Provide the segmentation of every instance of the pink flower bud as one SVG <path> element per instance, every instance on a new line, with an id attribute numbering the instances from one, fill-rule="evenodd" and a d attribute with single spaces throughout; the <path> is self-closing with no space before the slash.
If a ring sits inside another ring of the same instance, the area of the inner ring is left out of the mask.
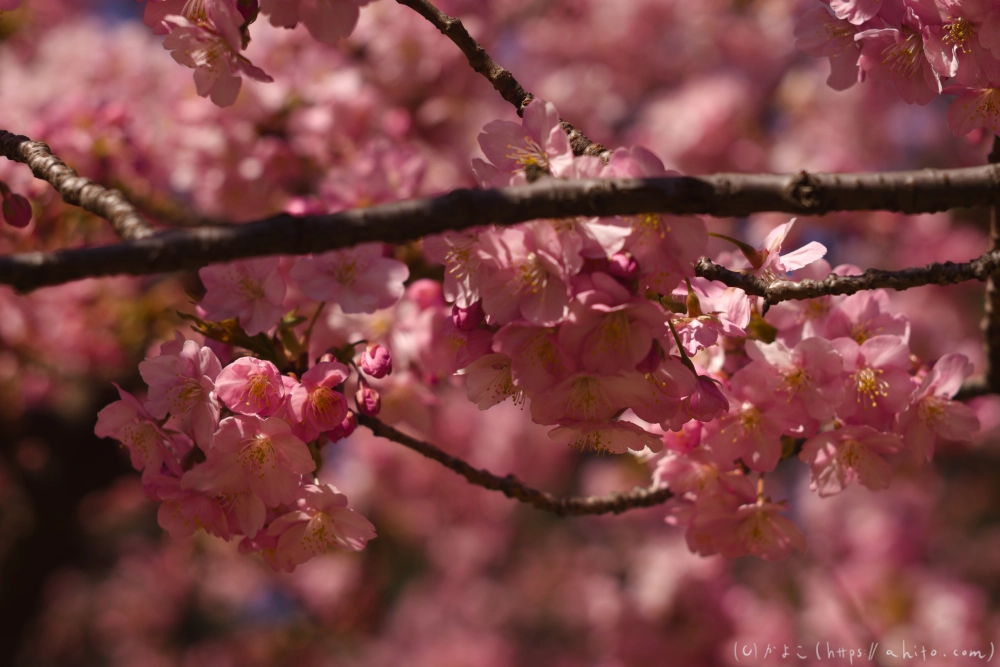
<path id="1" fill-rule="evenodd" d="M 444 305 L 444 299 L 442 287 L 440 282 L 430 279 L 420 279 L 415 281 L 406 288 L 406 297 L 417 304 L 421 311 L 431 307 L 438 307 Z"/>
<path id="2" fill-rule="evenodd" d="M 375 343 L 370 343 L 367 347 L 362 357 L 360 364 L 361 369 L 367 374 L 375 378 L 382 378 L 392 372 L 391 357 L 389 352 L 383 347 Z"/>
<path id="3" fill-rule="evenodd" d="M 325 353 L 319 358 L 318 363 L 324 363 L 336 361 L 336 357 L 330 352 Z"/>
<path id="4" fill-rule="evenodd" d="M 462 308 L 457 305 L 453 306 L 452 314 L 453 322 L 456 328 L 463 331 L 470 331 L 476 328 L 484 321 L 485 317 L 481 301 L 477 301 L 467 308 Z"/>
<path id="5" fill-rule="evenodd" d="M 362 379 L 355 395 L 355 399 L 358 410 L 364 414 L 370 416 L 375 416 L 380 412 L 381 404 L 380 396 L 376 390 L 371 387 Z"/>
<path id="6" fill-rule="evenodd" d="M 706 422 L 714 420 L 729 410 L 729 402 L 715 381 L 705 375 L 699 375 L 697 381 L 697 387 L 694 393 L 688 398 L 691 415 L 698 421 Z"/>
<path id="7" fill-rule="evenodd" d="M 348 411 L 347 415 L 340 425 L 329 431 L 326 434 L 330 441 L 334 442 L 349 436 L 355 431 L 358 425 L 357 419 L 354 412 Z"/>
<path id="8" fill-rule="evenodd" d="M 11 194 L 4 199 L 2 206 L 3 215 L 6 221 L 12 226 L 18 228 L 23 228 L 28 225 L 31 219 L 32 210 L 29 201 L 21 195 L 17 194 Z"/>
<path id="9" fill-rule="evenodd" d="M 609 263 L 609 273 L 616 278 L 627 281 L 634 279 L 638 273 L 638 264 L 634 257 L 629 253 L 623 252 L 619 252 L 610 258 Z"/>

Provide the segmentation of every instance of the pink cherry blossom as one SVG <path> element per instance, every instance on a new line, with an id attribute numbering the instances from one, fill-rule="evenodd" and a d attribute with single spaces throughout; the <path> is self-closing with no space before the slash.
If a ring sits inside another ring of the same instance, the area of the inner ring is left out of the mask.
<path id="1" fill-rule="evenodd" d="M 838 19 L 827 7 L 817 6 L 811 8 L 801 15 L 795 26 L 796 48 L 815 57 L 829 57 L 831 72 L 826 83 L 835 90 L 844 90 L 857 83 L 859 71 L 858 64 L 859 47 L 854 37 L 859 30 L 857 26 L 846 20 Z"/>
<path id="2" fill-rule="evenodd" d="M 953 77 L 958 85 L 980 88 L 987 86 L 992 81 L 1000 81 L 1000 63 L 987 45 L 982 42 L 984 36 L 988 41 L 989 29 L 984 30 L 986 19 L 994 8 L 993 3 L 988 0 L 934 0 L 934 11 L 925 11 L 923 35 L 927 57 L 941 77 Z"/>
<path id="3" fill-rule="evenodd" d="M 18 9 L 20 7 L 22 0 L 0 0 L 0 11 L 10 11 Z"/>
<path id="4" fill-rule="evenodd" d="M 541 326 L 551 326 L 561 321 L 567 313 L 570 293 L 569 277 L 580 268 L 563 265 L 561 259 L 563 254 L 561 244 L 557 238 L 541 229 L 524 227 L 489 231 L 480 235 L 477 252 L 484 268 L 481 289 L 484 311 L 496 322 L 502 325 L 522 317 L 532 323 Z"/>
<path id="5" fill-rule="evenodd" d="M 137 470 L 147 470 L 153 474 L 158 473 L 164 463 L 174 475 L 180 475 L 181 468 L 174 454 L 167 447 L 168 436 L 156 423 L 153 417 L 138 399 L 115 384 L 121 399 L 110 404 L 99 412 L 94 432 L 100 438 L 111 437 L 121 442 L 129 451 L 133 467 Z"/>
<path id="6" fill-rule="evenodd" d="M 214 394 L 215 380 L 221 372 L 221 365 L 213 351 L 193 341 L 180 339 L 171 344 L 164 345 L 160 355 L 139 363 L 139 372 L 150 388 L 145 406 L 156 419 L 164 419 L 168 413 L 173 415 L 181 429 L 190 434 L 202 449 L 210 448 L 212 436 L 219 424 L 220 406 Z"/>
<path id="7" fill-rule="evenodd" d="M 843 378 L 843 359 L 829 341 L 821 338 L 810 338 L 799 342 L 792 350 L 780 342 L 765 344 L 755 341 L 748 341 L 745 347 L 750 360 L 764 362 L 774 367 L 781 380 L 780 390 L 792 401 L 798 402 L 811 418 L 821 420 L 831 418 L 844 396 Z"/>
<path id="8" fill-rule="evenodd" d="M 224 419 L 215 437 L 214 445 L 205 462 L 185 475 L 183 486 L 201 491 L 228 493 L 249 490 L 269 508 L 293 501 L 300 486 L 302 475 L 314 470 L 316 465 L 305 443 L 292 434 L 290 426 L 282 420 L 275 417 L 262 419 L 256 416 L 237 416 Z"/>
<path id="9" fill-rule="evenodd" d="M 239 28 L 245 21 L 237 9 L 235 0 L 148 0 L 146 6 L 143 19 L 144 23 L 151 28 L 154 34 L 165 35 L 170 33 L 172 25 L 166 18 L 171 15 L 180 16 L 195 24 L 214 30 L 224 37 L 227 43 L 234 49 L 242 49 L 242 39 Z"/>
<path id="10" fill-rule="evenodd" d="M 888 430 L 895 414 L 905 408 L 913 391 L 913 385 L 907 370 L 910 366 L 908 347 L 897 336 L 876 336 L 867 340 L 860 346 L 850 338 L 839 338 L 831 342 L 844 359 L 844 370 L 848 375 L 845 384 L 845 399 L 837 411 L 837 416 L 852 424 L 866 424 L 878 430 Z"/>
<path id="11" fill-rule="evenodd" d="M 532 167 L 546 171 L 557 177 L 567 175 L 573 168 L 573 155 L 568 138 L 560 125 L 558 112 L 553 104 L 536 98 L 524 109 L 522 124 L 501 120 L 492 121 L 486 125 L 479 137 L 480 146 L 489 161 L 511 185 L 527 182 L 526 170 Z"/>
<path id="12" fill-rule="evenodd" d="M 531 413 L 533 421 L 542 424 L 554 424 L 567 420 L 590 422 L 610 419 L 619 409 L 651 403 L 650 388 L 640 373 L 634 372 L 629 375 L 606 377 L 583 373 L 576 373 L 540 395 L 532 398 Z"/>
<path id="13" fill-rule="evenodd" d="M 228 408 L 237 413 L 247 415 L 257 415 L 265 417 L 274 413 L 283 406 L 286 393 L 284 382 L 276 366 L 271 362 L 250 357 L 242 357 L 224 368 L 220 373 L 215 384 L 217 396 Z"/>
<path id="14" fill-rule="evenodd" d="M 852 481 L 856 480 L 864 486 L 872 490 L 886 489 L 889 485 L 892 469 L 882 456 L 896 452 L 902 447 L 902 439 L 897 435 L 879 432 L 869 426 L 849 426 L 817 434 L 806 441 L 799 456 L 802 461 L 810 464 L 813 479 L 812 486 L 823 497 L 839 493 Z"/>
<path id="15" fill-rule="evenodd" d="M 304 373 L 299 384 L 290 393 L 288 403 L 294 419 L 303 431 L 295 433 L 307 442 L 316 438 L 321 432 L 334 430 L 339 427 L 347 416 L 347 405 L 346 398 L 334 388 L 346 380 L 349 374 L 347 367 L 338 362 L 320 362 Z"/>
<path id="16" fill-rule="evenodd" d="M 647 356 L 654 339 L 663 336 L 666 316 L 661 306 L 647 299 L 635 299 L 607 274 L 595 273 L 592 278 L 599 289 L 578 294 L 570 308 L 568 318 L 559 329 L 559 341 L 568 354 L 580 360 L 583 370 L 611 376 L 620 370 L 634 369 L 637 363 Z"/>
<path id="17" fill-rule="evenodd" d="M 164 40 L 163 45 L 178 63 L 195 70 L 194 78 L 198 94 L 203 97 L 211 95 L 212 102 L 221 107 L 229 106 L 234 103 L 239 92 L 242 80 L 240 74 L 262 82 L 270 82 L 274 80 L 237 51 L 238 47 L 230 43 L 225 36 L 210 28 L 193 23 L 182 16 L 170 15 L 165 20 L 171 27 L 171 32 Z"/>
<path id="18" fill-rule="evenodd" d="M 903 5 L 902 0 L 830 0 L 828 4 L 838 18 L 846 20 L 855 25 L 860 25 L 879 15 L 888 23 L 896 23 L 902 19 Z"/>
<path id="19" fill-rule="evenodd" d="M 795 250 L 782 255 L 780 251 L 784 240 L 797 219 L 793 219 L 788 222 L 777 226 L 765 237 L 761 248 L 757 248 L 757 253 L 751 261 L 753 265 L 753 273 L 769 281 L 775 281 L 788 272 L 804 267 L 822 258 L 826 253 L 826 247 L 817 242 L 811 242 Z"/>
<path id="20" fill-rule="evenodd" d="M 250 335 L 266 332 L 276 325 L 284 313 L 283 304 L 286 293 L 286 283 L 279 271 L 279 257 L 266 257 L 205 267 L 199 270 L 199 275 L 207 291 L 199 306 L 205 310 L 207 318 L 217 321 L 238 317 L 243 328 Z"/>
<path id="21" fill-rule="evenodd" d="M 773 470 L 781 457 L 781 435 L 792 432 L 802 426 L 804 417 L 777 394 L 778 384 L 775 377 L 760 367 L 751 365 L 739 370 L 730 381 L 731 393 L 736 400 L 730 402 L 730 411 L 717 421 L 707 424 L 705 428 L 705 442 L 722 462 L 729 463 L 740 458 L 752 470 L 763 472 Z"/>
<path id="22" fill-rule="evenodd" d="M 892 312 L 888 294 L 882 289 L 871 291 L 861 292 L 843 298 L 829 312 L 822 336 L 831 340 L 848 336 L 860 345 L 873 336 L 886 335 L 899 336 L 904 343 L 909 340 L 910 327 L 907 317 Z"/>
<path id="23" fill-rule="evenodd" d="M 227 519 L 222 507 L 216 500 L 199 492 L 186 490 L 181 487 L 181 480 L 176 477 L 164 475 L 156 475 L 144 480 L 148 488 L 153 487 L 156 499 L 162 501 L 157 514 L 158 524 L 174 538 L 188 537 L 200 529 L 224 539 L 229 539 L 231 534 Z"/>
<path id="24" fill-rule="evenodd" d="M 907 6 L 907 21 L 899 28 L 877 28 L 860 32 L 855 36 L 861 47 L 859 66 L 865 74 L 875 80 L 892 82 L 901 98 L 908 103 L 927 104 L 942 91 L 940 79 L 925 54 L 921 32 L 922 26 L 912 6 Z"/>
<path id="25" fill-rule="evenodd" d="M 621 455 L 629 450 L 642 451 L 647 447 L 655 453 L 662 449 L 663 441 L 661 436 L 647 431 L 633 423 L 625 421 L 603 421 L 581 422 L 565 420 L 556 428 L 549 431 L 549 437 L 554 441 L 566 444 L 581 451 L 595 451 Z"/>
<path id="26" fill-rule="evenodd" d="M 940 358 L 929 373 L 924 378 L 919 388 L 914 392 L 906 409 L 899 415 L 896 427 L 897 432 L 903 434 L 906 445 L 918 462 L 929 461 L 933 455 L 936 439 L 971 441 L 973 432 L 980 428 L 979 419 L 969 406 L 951 399 L 959 389 L 964 381 L 972 372 L 972 365 L 963 354 L 949 354 Z"/>
<path id="27" fill-rule="evenodd" d="M 523 402 L 523 394 L 514 386 L 511 370 L 511 359 L 503 354 L 485 354 L 457 373 L 466 376 L 466 388 L 469 400 L 477 404 L 480 410 L 485 410 L 504 401 L 511 396 L 516 404 Z"/>
<path id="28" fill-rule="evenodd" d="M 337 44 L 338 40 L 350 36 L 357 24 L 359 16 L 359 8 L 368 4 L 372 0 L 260 0 L 260 12 L 269 16 L 271 24 L 278 27 L 293 28 L 301 20 L 313 38 L 320 42 L 331 44 Z"/>
<path id="29" fill-rule="evenodd" d="M 536 393 L 544 391 L 567 377 L 571 373 L 577 370 L 577 362 L 564 348 L 559 341 L 557 329 L 537 327 L 524 322 L 512 322 L 501 329 L 493 339 L 493 350 L 509 357 L 514 385 L 529 393 Z"/>
<path id="30" fill-rule="evenodd" d="M 267 531 L 268 536 L 278 538 L 275 554 L 275 561 L 281 569 L 291 571 L 297 566 L 321 554 L 336 550 L 358 551 L 364 549 L 368 541 L 376 537 L 375 528 L 364 516 L 347 507 L 347 498 L 334 487 L 328 484 L 323 486 L 305 485 L 299 497 L 298 509 L 282 516 L 273 521 Z"/>
<path id="31" fill-rule="evenodd" d="M 996 135 L 1000 135 L 1000 87 L 994 87 L 991 83 L 990 87 L 963 89 L 948 108 L 947 119 L 949 127 L 955 136 L 962 136 L 968 134 L 977 128 L 984 128 Z"/>
<path id="32" fill-rule="evenodd" d="M 299 259 L 290 272 L 291 278 L 297 281 L 303 293 L 314 300 L 338 304 L 344 313 L 370 313 L 396 304 L 404 293 L 404 283 L 409 276 L 409 269 L 402 262 L 384 257 L 382 243 L 367 243 L 351 248 L 334 251 L 311 257 Z"/>
<path id="33" fill-rule="evenodd" d="M 428 257 L 432 260 L 445 265 L 445 273 L 443 287 L 445 298 L 460 308 L 468 308 L 480 301 L 481 266 L 479 256 L 477 252 L 478 234 L 472 233 L 448 232 L 441 235 L 425 237 L 423 247 Z"/>

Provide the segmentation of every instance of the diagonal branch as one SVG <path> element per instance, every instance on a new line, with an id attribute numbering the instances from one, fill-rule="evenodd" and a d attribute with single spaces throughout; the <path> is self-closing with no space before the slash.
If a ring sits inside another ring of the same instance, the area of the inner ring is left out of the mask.
<path id="1" fill-rule="evenodd" d="M 1000 188 L 1000 164 L 969 168 L 857 174 L 725 174 L 644 179 L 574 180 L 545 179 L 529 185 L 490 190 L 457 190 L 438 197 L 396 202 L 320 216 L 295 217 L 283 214 L 245 224 L 169 230 L 117 245 L 0 257 L 0 283 L 26 290 L 92 277 L 122 274 L 143 275 L 199 268 L 214 263 L 267 255 L 300 255 L 353 246 L 365 242 L 402 243 L 440 232 L 494 224 L 507 225 L 535 219 L 627 215 L 649 212 L 722 216 L 744 216 L 754 212 L 775 211 L 818 215 L 832 211 L 885 210 L 906 213 L 934 212 L 951 208 L 993 204 Z M 967 279 L 979 278 L 974 269 Z"/>
<path id="2" fill-rule="evenodd" d="M 766 306 L 789 300 L 803 300 L 828 295 L 847 295 L 867 290 L 886 288 L 900 291 L 924 285 L 949 285 L 974 280 L 984 281 L 1000 269 L 1000 252 L 991 251 L 973 260 L 963 263 L 946 262 L 894 271 L 870 269 L 858 276 L 843 276 L 832 274 L 822 280 L 808 280 L 796 281 L 780 280 L 769 282 L 757 276 L 730 270 L 702 257 L 695 265 L 696 274 L 706 279 L 719 281 L 729 286 L 741 288 L 749 295 L 764 297 Z"/>
<path id="3" fill-rule="evenodd" d="M 509 497 L 529 504 L 541 510 L 552 512 L 558 515 L 591 515 L 612 513 L 619 514 L 634 508 L 649 507 L 662 504 L 674 495 L 669 489 L 658 487 L 637 487 L 629 492 L 616 492 L 605 496 L 563 497 L 526 486 L 514 475 L 499 477 L 487 471 L 475 468 L 463 460 L 445 453 L 435 446 L 408 436 L 375 418 L 357 413 L 358 423 L 370 429 L 377 436 L 397 442 L 439 463 L 463 476 L 472 484 L 499 491 Z"/>
<path id="4" fill-rule="evenodd" d="M 396 0 L 399 4 L 409 7 L 421 15 L 458 46 L 468 60 L 472 68 L 487 79 L 506 101 L 513 105 L 521 117 L 524 107 L 534 96 L 525 90 L 510 72 L 494 61 L 485 50 L 471 35 L 459 19 L 445 14 L 427 0 Z M 560 120 L 561 126 L 568 136 L 575 155 L 590 155 L 600 157 L 606 162 L 610 155 L 610 151 L 600 144 L 593 142 L 572 125 L 564 120 Z"/>
<path id="5" fill-rule="evenodd" d="M 79 174 L 52 154 L 47 144 L 33 141 L 24 136 L 13 134 L 5 130 L 0 130 L 0 154 L 13 161 L 24 163 L 30 167 L 35 177 L 51 184 L 65 202 L 82 208 L 110 222 L 118 236 L 124 240 L 139 239 L 151 236 L 156 232 L 120 191 L 106 188 Z"/>

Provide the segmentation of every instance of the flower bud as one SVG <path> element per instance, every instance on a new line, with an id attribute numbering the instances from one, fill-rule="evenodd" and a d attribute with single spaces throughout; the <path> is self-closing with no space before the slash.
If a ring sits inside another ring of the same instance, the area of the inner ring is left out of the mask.
<path id="1" fill-rule="evenodd" d="M 346 416 L 340 425 L 325 433 L 330 441 L 334 442 L 349 436 L 355 431 L 358 425 L 357 419 L 354 412 L 348 411 Z"/>
<path id="2" fill-rule="evenodd" d="M 4 198 L 2 206 L 3 215 L 8 224 L 17 228 L 23 228 L 27 226 L 31 219 L 32 209 L 29 201 L 21 195 L 13 193 Z"/>
<path id="3" fill-rule="evenodd" d="M 467 308 L 460 308 L 457 304 L 453 306 L 452 315 L 453 322 L 456 328 L 463 331 L 470 331 L 478 327 L 485 320 L 485 315 L 482 306 L 481 301 L 477 301 Z"/>
<path id="4" fill-rule="evenodd" d="M 387 349 L 375 343 L 370 343 L 363 354 L 360 363 L 361 369 L 367 374 L 375 378 L 382 378 L 392 372 L 391 356 Z"/>
<path id="5" fill-rule="evenodd" d="M 626 281 L 630 281 L 634 279 L 638 273 L 638 264 L 634 257 L 629 253 L 623 252 L 619 252 L 610 258 L 609 263 L 609 273 L 614 277 Z"/>
<path id="6" fill-rule="evenodd" d="M 376 390 L 371 387 L 362 379 L 355 395 L 355 399 L 358 411 L 368 416 L 375 416 L 380 412 L 381 404 L 380 396 Z"/>
<path id="7" fill-rule="evenodd" d="M 729 402 L 718 386 L 716 382 L 707 376 L 699 375 L 697 379 L 696 391 L 687 399 L 691 416 L 698 421 L 707 422 L 714 420 L 729 411 Z"/>

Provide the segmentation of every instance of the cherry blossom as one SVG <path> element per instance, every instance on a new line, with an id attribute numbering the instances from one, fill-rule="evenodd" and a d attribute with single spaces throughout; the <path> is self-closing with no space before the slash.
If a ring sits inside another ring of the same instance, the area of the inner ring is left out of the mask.
<path id="1" fill-rule="evenodd" d="M 948 354 L 939 359 L 910 399 L 910 404 L 897 417 L 896 432 L 903 434 L 907 447 L 918 462 L 929 461 L 933 455 L 936 439 L 960 441 L 970 441 L 973 432 L 979 429 L 979 419 L 967 405 L 951 400 L 963 382 L 972 372 L 972 366 L 963 354 Z"/>
<path id="2" fill-rule="evenodd" d="M 166 444 L 170 437 L 157 424 L 153 417 L 138 399 L 115 384 L 121 399 L 110 404 L 99 412 L 94 432 L 99 438 L 111 437 L 120 441 L 129 451 L 133 467 L 137 470 L 147 470 L 152 473 L 158 473 L 164 463 L 173 474 L 180 474 L 180 466 L 177 460 Z"/>
<path id="3" fill-rule="evenodd" d="M 220 417 L 220 406 L 214 394 L 215 382 L 222 369 L 218 358 L 209 348 L 201 346 L 196 342 L 179 338 L 163 346 L 160 355 L 139 363 L 139 371 L 149 388 L 149 395 L 144 405 L 156 419 L 164 419 L 168 413 L 177 418 L 177 425 L 192 436 L 197 444 L 203 448 L 209 448 Z"/>
<path id="4" fill-rule="evenodd" d="M 269 508 L 293 501 L 299 489 L 302 475 L 315 469 L 315 464 L 305 443 L 292 434 L 290 426 L 284 421 L 275 417 L 240 416 L 223 419 L 205 463 L 185 475 L 183 483 L 186 488 L 227 493 L 249 490 Z"/>
<path id="5" fill-rule="evenodd" d="M 811 488 L 822 497 L 838 493 L 854 480 L 873 491 L 888 488 L 891 476 L 891 466 L 883 457 L 899 450 L 902 446 L 902 440 L 898 435 L 879 432 L 869 426 L 849 426 L 816 434 L 806 441 L 799 456 L 802 461 L 810 464 L 813 480 Z"/>
<path id="6" fill-rule="evenodd" d="M 393 305 L 403 296 L 404 290 L 403 282 L 409 277 L 409 270 L 405 264 L 383 256 L 381 243 L 369 243 L 298 260 L 290 273 L 291 278 L 297 281 L 302 292 L 311 299 L 338 304 L 344 313 L 372 313 L 379 309 Z"/>
<path id="7" fill-rule="evenodd" d="M 240 414 L 266 416 L 273 414 L 283 405 L 286 394 L 285 384 L 276 367 L 271 362 L 250 357 L 242 357 L 224 368 L 219 374 L 215 384 L 217 396 L 228 408 Z"/>
<path id="8" fill-rule="evenodd" d="M 345 397 L 334 388 L 345 381 L 349 374 L 347 367 L 337 362 L 319 362 L 302 375 L 301 380 L 289 394 L 288 403 L 299 430 L 295 430 L 296 434 L 307 442 L 313 440 L 322 432 L 332 431 L 340 427 L 347 416 L 347 405 Z"/>
<path id="9" fill-rule="evenodd" d="M 368 541 L 376 537 L 375 528 L 365 517 L 347 507 L 347 498 L 330 484 L 321 486 L 305 485 L 301 491 L 296 510 L 283 515 L 270 524 L 266 535 L 277 539 L 273 561 L 282 569 L 288 571 L 318 555 L 337 549 L 357 551 L 363 549 Z"/>
<path id="10" fill-rule="evenodd" d="M 163 44 L 178 63 L 195 70 L 194 78 L 198 94 L 203 97 L 209 96 L 216 105 L 223 107 L 233 105 L 238 95 L 242 81 L 240 74 L 262 82 L 272 82 L 272 78 L 236 51 L 238 47 L 229 42 L 226 36 L 212 29 L 192 22 L 181 16 L 170 15 L 164 19 L 172 27 Z"/>
<path id="11" fill-rule="evenodd" d="M 207 291 L 200 304 L 208 319 L 220 320 L 237 317 L 245 331 L 250 335 L 266 332 L 277 324 L 284 312 L 283 303 L 286 293 L 286 283 L 279 270 L 280 261 L 276 256 L 257 259 L 233 262 L 228 264 L 211 266 L 200 269 L 199 275 Z"/>

